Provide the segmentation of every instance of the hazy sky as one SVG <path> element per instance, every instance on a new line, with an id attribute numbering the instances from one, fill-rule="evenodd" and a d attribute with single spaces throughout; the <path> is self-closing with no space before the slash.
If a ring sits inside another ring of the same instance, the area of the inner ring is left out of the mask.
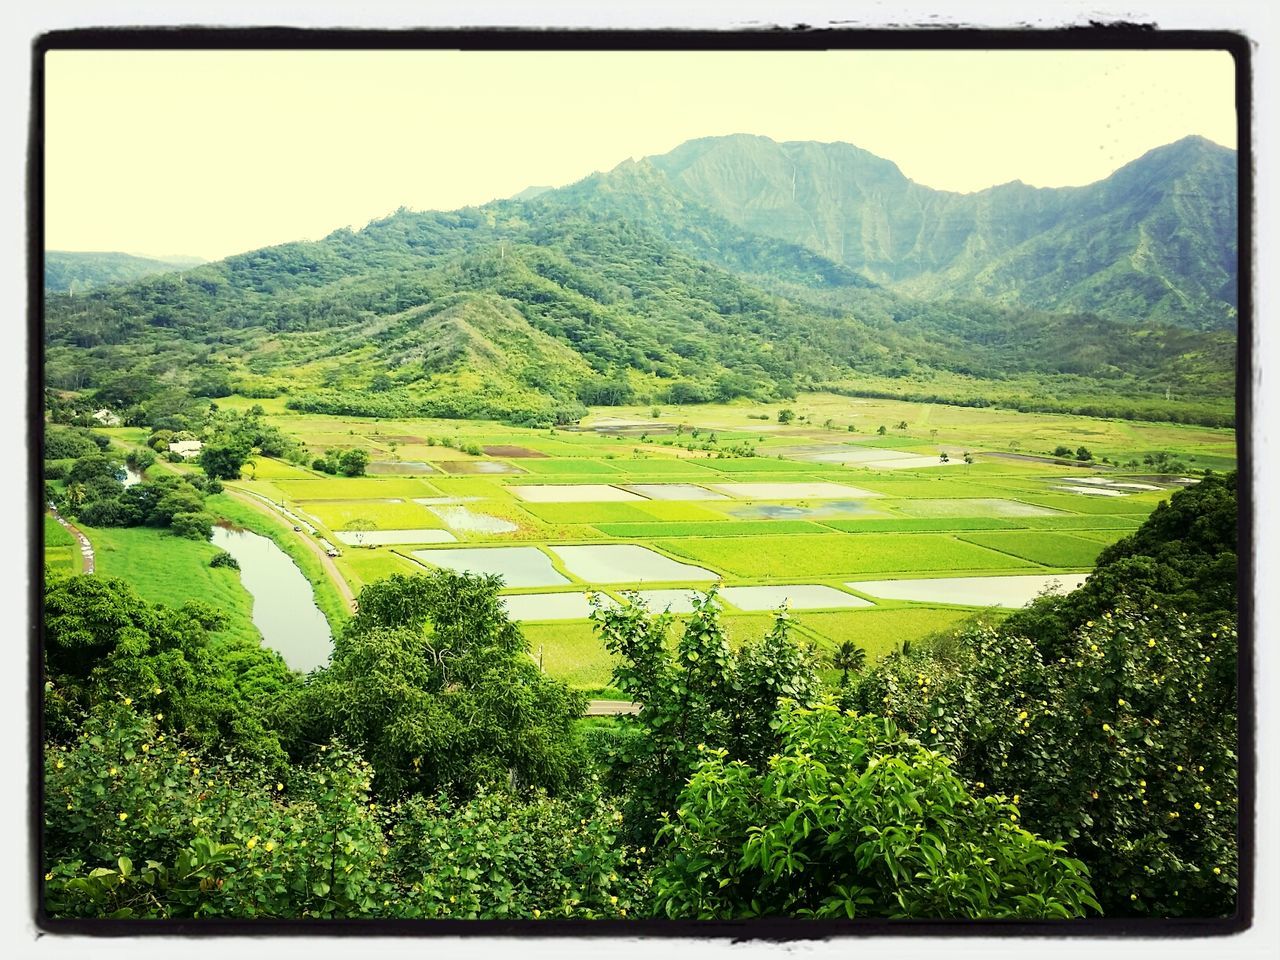
<path id="1" fill-rule="evenodd" d="M 48 248 L 194 255 L 211 259 L 290 240 L 320 238 L 341 225 L 360 226 L 397 208 L 450 209 L 510 195 L 530 185 L 564 185 L 633 157 L 665 152 L 689 138 L 743 132 L 785 140 L 847 141 L 894 161 L 908 177 L 935 188 L 968 192 L 1018 178 L 1036 186 L 1074 185 L 1098 180 L 1151 148 L 1193 133 L 1236 147 L 1233 63 L 1226 53 L 1141 51 L 697 52 L 105 52 L 56 51 L 46 59 L 46 238 Z"/>

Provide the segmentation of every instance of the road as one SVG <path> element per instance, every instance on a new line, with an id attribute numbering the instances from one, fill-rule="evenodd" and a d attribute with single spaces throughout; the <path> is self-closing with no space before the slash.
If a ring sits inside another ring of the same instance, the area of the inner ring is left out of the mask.
<path id="1" fill-rule="evenodd" d="M 95 573 L 95 557 L 92 545 L 86 536 L 75 526 L 62 518 L 55 507 L 49 506 L 49 514 L 72 535 L 78 543 L 82 559 L 82 573 L 91 574 Z"/>

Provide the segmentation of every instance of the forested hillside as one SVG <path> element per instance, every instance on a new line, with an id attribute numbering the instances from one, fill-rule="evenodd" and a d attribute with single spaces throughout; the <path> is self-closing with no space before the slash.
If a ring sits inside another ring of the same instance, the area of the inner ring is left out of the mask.
<path id="1" fill-rule="evenodd" d="M 49 295 L 46 306 L 47 383 L 56 389 L 91 390 L 126 413 L 164 388 L 213 397 L 234 390 L 288 398 L 302 410 L 375 415 L 490 416 L 528 424 L 576 418 L 584 404 L 786 398 L 815 386 L 1047 410 L 1218 424 L 1233 422 L 1234 334 L 1187 329 L 1229 327 L 1206 299 L 1190 324 L 1183 315 L 1147 305 L 1167 319 L 1139 319 L 1096 297 L 1097 312 L 1048 312 L 989 288 L 937 279 L 962 262 L 942 238 L 893 267 L 894 245 L 862 237 L 862 259 L 805 233 L 786 239 L 768 234 L 763 193 L 750 216 L 734 217 L 728 192 L 742 177 L 709 186 L 713 159 L 751 158 L 754 170 L 784 147 L 757 137 L 689 143 L 660 161 L 629 162 L 570 186 L 451 212 L 399 212 L 356 231 L 344 228 L 317 242 L 285 244 L 83 295 Z M 1098 216 L 1135 219 L 1136 229 L 1152 234 L 1151 210 L 1175 221 L 1159 231 L 1200 249 L 1199 222 L 1185 217 L 1179 184 L 1219 154 L 1196 141 L 1165 148 L 1159 169 L 1116 173 Z M 1075 258 L 1099 221 L 1068 222 L 1045 202 L 1034 238 L 1021 226 L 997 246 L 1009 263 L 1029 264 L 1028 243 Z M 1120 290 L 1131 304 L 1144 303 L 1144 282 L 1122 270 L 1122 239 L 1105 254 L 1121 267 L 1068 283 L 1063 274 L 1029 276 L 1013 288 Z M 854 178 L 842 196 L 884 196 L 897 168 L 845 145 L 803 145 L 803 156 L 849 156 Z M 921 207 L 922 189 L 906 181 L 893 210 Z M 911 295 L 867 277 L 916 289 Z"/>
<path id="2" fill-rule="evenodd" d="M 127 283 L 150 275 L 175 271 L 195 266 L 202 262 L 197 258 L 148 258 L 113 252 L 79 252 L 47 251 L 44 260 L 44 288 L 46 292 L 79 293 L 112 283 Z"/>

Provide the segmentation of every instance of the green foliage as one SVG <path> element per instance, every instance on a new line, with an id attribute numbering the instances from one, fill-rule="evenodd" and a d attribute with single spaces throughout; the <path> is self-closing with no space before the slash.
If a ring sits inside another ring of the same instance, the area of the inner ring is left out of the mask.
<path id="1" fill-rule="evenodd" d="M 220 568 L 227 568 L 236 570 L 240 569 L 239 564 L 235 557 L 225 551 L 219 551 L 209 562 L 209 567 Z"/>
<path id="2" fill-rule="evenodd" d="M 553 918 L 595 919 L 634 916 L 645 899 L 647 880 L 641 869 L 641 857 L 618 838 L 620 812 L 588 783 L 578 793 L 558 799 L 539 792 L 521 800 L 504 791 L 483 791 L 461 804 L 443 796 L 430 800 L 415 795 L 391 812 L 389 872 L 400 892 L 395 914 L 410 918 L 524 919 Z"/>
<path id="3" fill-rule="evenodd" d="M 199 454 L 198 463 L 208 476 L 212 478 L 232 480 L 239 479 L 241 470 L 252 451 L 252 443 L 247 437 L 233 436 L 204 442 Z"/>
<path id="4" fill-rule="evenodd" d="M 215 645 L 208 634 L 222 626 L 225 615 L 204 604 L 191 602 L 175 609 L 146 603 L 123 580 L 92 576 L 76 576 L 47 583 L 44 591 L 46 696 L 45 717 L 47 736 L 52 742 L 67 742 L 85 714 L 127 692 L 140 707 L 162 715 L 164 731 L 182 732 L 206 748 L 256 757 L 278 765 L 285 760 L 268 716 L 280 696 L 292 685 L 292 676 L 279 655 L 252 641 L 224 637 Z"/>
<path id="5" fill-rule="evenodd" d="M 769 725 L 781 696 L 808 702 L 818 691 L 813 653 L 799 649 L 790 638 L 790 620 L 780 611 L 771 630 L 763 639 L 746 644 L 736 655 L 731 651 L 721 620 L 715 588 L 693 601 L 693 614 L 684 621 L 681 635 L 673 650 L 667 639 L 672 615 L 651 616 L 638 600 L 616 608 L 596 607 L 591 617 L 607 651 L 621 658 L 613 673 L 614 686 L 642 706 L 637 717 L 619 719 L 624 729 L 635 727 L 644 735 L 620 738 L 617 755 L 611 759 L 613 789 L 624 794 L 630 836 L 650 837 L 662 813 L 672 809 L 678 792 L 696 762 L 700 745 L 724 746 L 734 757 L 761 763 L 777 740 Z"/>
<path id="6" fill-rule="evenodd" d="M 338 470 L 342 475 L 350 477 L 364 476 L 369 460 L 368 452 L 358 448 L 353 448 L 343 452 L 338 458 L 337 464 Z"/>
<path id="7" fill-rule="evenodd" d="M 892 722 L 841 712 L 828 701 L 807 710 L 785 701 L 774 722 L 780 747 L 761 769 L 731 758 L 724 749 L 706 749 L 679 799 L 676 814 L 663 828 L 653 887 L 657 910 L 666 916 L 714 919 L 771 916 L 827 918 L 910 917 L 1045 919 L 1079 917 L 1098 909 L 1083 865 L 1063 855 L 1062 845 L 1040 839 L 1018 826 L 1019 808 L 996 797 L 974 797 L 944 757 L 899 734 Z"/>
<path id="8" fill-rule="evenodd" d="M 927 744 L 954 757 L 965 779 L 1020 797 L 1028 826 L 1063 840 L 1101 882 L 1097 892 L 1107 915 L 1218 916 L 1233 912 L 1236 882 L 1236 632 L 1230 621 L 1212 629 L 1194 629 L 1184 615 L 1155 608 L 1143 615 L 1125 607 L 1080 626 L 1057 658 L 1044 657 L 1036 642 L 1010 633 L 978 628 L 965 635 L 948 663 L 926 650 L 886 659 L 856 688 L 856 706 L 890 717 Z"/>
<path id="9" fill-rule="evenodd" d="M 521 631 L 507 619 L 498 597 L 499 579 L 438 570 L 427 576 L 394 574 L 362 589 L 358 612 L 335 643 L 331 666 L 312 675 L 289 710 L 295 751 L 338 734 L 374 763 L 378 795 L 393 799 L 414 791 L 432 795 L 442 790 L 463 798 L 482 786 L 560 790 L 571 784 L 578 755 L 572 727 L 586 705 L 580 695 L 540 673 L 527 652 Z"/>
<path id="10" fill-rule="evenodd" d="M 391 888 L 383 879 L 386 848 L 369 796 L 369 765 L 339 747 L 322 747 L 313 765 L 291 767 L 282 778 L 254 763 L 210 757 L 171 734 L 157 721 L 113 700 L 93 712 L 70 744 L 45 747 L 44 904 L 51 917 L 175 918 L 320 918 L 377 916 L 384 911 Z"/>

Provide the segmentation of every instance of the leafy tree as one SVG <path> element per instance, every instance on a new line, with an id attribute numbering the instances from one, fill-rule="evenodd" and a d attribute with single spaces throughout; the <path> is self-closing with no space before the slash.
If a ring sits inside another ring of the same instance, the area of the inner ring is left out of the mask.
<path id="1" fill-rule="evenodd" d="M 769 725 L 780 697 L 811 700 L 818 688 L 812 654 L 798 649 L 790 639 L 790 620 L 780 613 L 768 636 L 735 654 L 731 652 L 721 621 L 715 588 L 693 601 L 693 615 L 686 620 L 674 651 L 666 639 L 673 620 L 669 614 L 653 616 L 635 599 L 618 608 L 596 608 L 591 617 L 606 649 L 621 658 L 613 673 L 614 684 L 641 707 L 638 716 L 618 718 L 623 731 L 610 769 L 612 788 L 624 794 L 628 836 L 651 839 L 661 814 L 672 809 L 679 790 L 698 760 L 698 744 L 726 747 L 736 756 L 758 764 L 771 752 L 777 737 Z"/>
<path id="2" fill-rule="evenodd" d="M 369 461 L 369 454 L 362 449 L 353 448 L 343 452 L 338 459 L 338 469 L 344 476 L 353 477 L 364 475 Z"/>
<path id="3" fill-rule="evenodd" d="M 1185 615 L 1154 607 L 1142 613 L 1123 606 L 1081 626 L 1057 657 L 1045 656 L 1034 640 L 978 628 L 965 635 L 954 662 L 944 662 L 926 650 L 887 658 L 858 685 L 855 706 L 890 717 L 927 745 L 955 758 L 959 773 L 981 786 L 1020 797 L 1027 826 L 1062 840 L 1101 882 L 1097 893 L 1107 915 L 1220 916 L 1234 912 L 1237 875 L 1236 633 L 1230 620 L 1214 628 L 1194 627 Z"/>
<path id="4" fill-rule="evenodd" d="M 941 463 L 945 464 L 949 462 L 949 455 L 946 451 L 942 451 L 939 458 Z"/>
<path id="5" fill-rule="evenodd" d="M 124 580 L 84 575 L 46 584 L 44 598 L 46 698 L 46 734 L 51 741 L 66 743 L 88 712 L 126 696 L 148 712 L 161 714 L 166 733 L 182 731 L 199 744 L 226 753 L 242 753 L 281 763 L 284 759 L 277 736 L 268 730 L 267 716 L 292 678 L 280 655 L 255 642 L 215 634 L 225 623 L 225 614 L 194 601 L 177 608 L 148 604 Z"/>
<path id="6" fill-rule="evenodd" d="M 880 425 L 877 430 L 877 434 L 883 436 L 887 434 L 887 429 L 884 425 Z"/>
<path id="7" fill-rule="evenodd" d="M 208 477 L 231 480 L 239 478 L 242 467 L 251 454 L 252 446 L 250 440 L 242 436 L 230 436 L 208 441 L 203 444 L 198 458 L 198 462 Z"/>
<path id="8" fill-rule="evenodd" d="M 781 424 L 788 424 L 794 421 L 795 417 L 795 414 L 793 410 L 789 408 L 783 408 L 778 415 L 778 422 Z"/>
<path id="9" fill-rule="evenodd" d="M 201 511 L 199 512 L 187 512 L 175 514 L 170 520 L 170 528 L 175 535 L 189 539 L 198 540 L 209 540 L 212 536 L 212 529 L 215 518 L 209 513 Z"/>
<path id="10" fill-rule="evenodd" d="M 396 916 L 415 918 L 457 917 L 487 919 L 524 918 L 619 918 L 636 915 L 646 896 L 647 876 L 641 871 L 642 856 L 616 839 L 620 814 L 613 803 L 601 797 L 597 788 L 590 783 L 576 793 L 557 799 L 539 791 L 524 799 L 503 791 L 480 790 L 475 797 L 459 803 L 444 795 L 431 800 L 416 795 L 396 806 L 390 817 L 388 872 L 401 895 L 396 902 Z"/>
<path id="11" fill-rule="evenodd" d="M 250 761 L 210 754 L 170 730 L 165 723 L 128 705 L 129 696 L 121 694 L 93 712 L 69 744 L 45 746 L 44 905 L 52 917 L 287 919 L 378 916 L 393 891 L 383 878 L 386 847 L 369 794 L 369 765 L 337 745 L 318 750 L 315 763 L 277 772 Z"/>
<path id="12" fill-rule="evenodd" d="M 667 916 L 724 919 L 765 916 L 840 917 L 1070 918 L 1098 910 L 1084 866 L 1064 855 L 1061 844 L 1043 840 L 1019 827 L 1019 807 L 998 797 L 974 797 L 943 756 L 900 734 L 891 721 L 839 711 L 829 700 L 807 710 L 785 701 L 776 718 L 781 746 L 761 770 L 729 757 L 726 750 L 703 748 L 699 764 L 680 795 L 675 816 L 663 827 L 653 886 L 657 911 Z"/>
<path id="13" fill-rule="evenodd" d="M 1080 446 L 1076 451 L 1075 456 L 1078 461 L 1087 462 L 1092 460 L 1093 456 L 1089 450 L 1084 446 Z"/>
<path id="14" fill-rule="evenodd" d="M 842 691 L 848 687 L 849 672 L 861 672 L 866 664 L 866 651 L 851 640 L 845 639 L 838 647 L 832 659 L 832 666 L 842 672 L 839 684 Z"/>
<path id="15" fill-rule="evenodd" d="M 295 751 L 340 735 L 374 763 L 376 789 L 383 798 L 397 798 L 411 792 L 468 796 L 481 787 L 562 789 L 571 783 L 580 759 L 573 726 L 586 705 L 582 697 L 539 671 L 517 626 L 507 618 L 498 595 L 501 580 L 440 570 L 425 576 L 393 575 L 363 588 L 358 611 L 336 640 L 331 665 L 315 673 L 288 709 Z"/>
<path id="16" fill-rule="evenodd" d="M 112 457 L 99 453 L 95 453 L 80 458 L 73 464 L 68 473 L 68 482 L 86 484 L 98 479 L 114 481 L 116 490 L 126 475 L 122 465 Z"/>
<path id="17" fill-rule="evenodd" d="M 351 532 L 354 536 L 358 546 L 363 544 L 365 534 L 376 529 L 376 524 L 367 518 L 354 518 L 343 526 L 343 530 Z"/>
<path id="18" fill-rule="evenodd" d="M 1067 446 L 1061 444 L 1054 448 L 1053 455 L 1054 457 L 1063 458 L 1068 458 L 1073 456 L 1071 449 Z"/>

